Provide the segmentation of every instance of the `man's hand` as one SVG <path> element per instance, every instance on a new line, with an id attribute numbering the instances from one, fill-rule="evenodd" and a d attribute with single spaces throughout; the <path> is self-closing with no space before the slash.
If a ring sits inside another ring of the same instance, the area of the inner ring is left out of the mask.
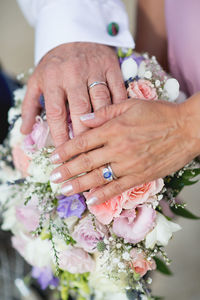
<path id="1" fill-rule="evenodd" d="M 92 43 L 76 43 L 62 44 L 45 55 L 36 68 L 28 83 L 28 87 L 22 109 L 22 119 L 23 121 L 21 130 L 23 134 L 27 134 L 31 131 L 32 127 L 35 122 L 35 118 L 40 110 L 39 98 L 41 94 L 44 94 L 47 119 L 54 142 L 56 147 L 62 144 L 68 140 L 66 101 L 68 101 L 75 136 L 85 131 L 87 128 L 80 120 L 80 116 L 112 103 L 118 103 L 126 99 L 126 93 L 117 56 L 114 49 L 108 46 Z M 107 82 L 108 88 L 104 85 L 96 85 L 88 91 L 88 86 L 95 81 L 102 81 Z"/>
<path id="2" fill-rule="evenodd" d="M 53 155 L 51 160 L 55 163 L 64 163 L 54 170 L 51 177 L 52 181 L 59 183 L 70 180 L 62 185 L 61 193 L 68 195 L 94 189 L 87 197 L 89 204 L 97 204 L 106 201 L 130 188 L 168 175 L 182 167 L 200 153 L 200 136 L 199 132 L 200 120 L 199 113 L 200 109 L 199 98 L 195 96 L 196 99 L 177 105 L 161 101 L 139 100 L 130 99 L 120 104 L 108 106 L 99 110 L 92 115 L 82 118 L 84 124 L 93 129 L 67 142 L 56 150 Z M 103 170 L 106 164 L 110 164 L 117 179 L 109 183 L 103 178 Z M 69 180 L 69 179 L 86 172 L 88 174 Z"/>

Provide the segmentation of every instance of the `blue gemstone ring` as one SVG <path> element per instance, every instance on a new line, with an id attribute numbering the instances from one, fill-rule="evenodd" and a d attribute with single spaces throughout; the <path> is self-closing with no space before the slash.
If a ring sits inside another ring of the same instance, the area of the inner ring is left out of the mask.
<path id="1" fill-rule="evenodd" d="M 103 175 L 104 179 L 108 180 L 106 181 L 111 181 L 115 179 L 116 180 L 117 178 L 114 173 L 109 163 L 103 170 Z"/>

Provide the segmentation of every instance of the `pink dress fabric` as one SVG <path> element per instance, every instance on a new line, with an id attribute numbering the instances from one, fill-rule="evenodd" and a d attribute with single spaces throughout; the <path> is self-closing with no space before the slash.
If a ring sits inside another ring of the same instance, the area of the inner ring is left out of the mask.
<path id="1" fill-rule="evenodd" d="M 173 76 L 178 79 L 181 85 L 181 89 L 189 95 L 200 91 L 200 0 L 165 0 L 165 8 L 166 22 L 168 37 L 168 55 L 170 67 L 170 70 Z"/>

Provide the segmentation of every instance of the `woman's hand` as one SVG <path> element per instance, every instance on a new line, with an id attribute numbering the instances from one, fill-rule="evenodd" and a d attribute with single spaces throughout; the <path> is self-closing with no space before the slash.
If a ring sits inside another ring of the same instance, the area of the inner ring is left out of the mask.
<path id="1" fill-rule="evenodd" d="M 68 100 L 73 127 L 75 136 L 85 131 L 87 128 L 80 120 L 80 115 L 91 112 L 92 108 L 94 111 L 112 103 L 118 103 L 126 99 L 127 96 L 116 52 L 114 49 L 108 46 L 94 43 L 76 42 L 78 43 L 72 43 L 60 45 L 49 52 L 45 55 L 36 68 L 28 83 L 27 91 L 22 109 L 22 134 L 29 134 L 35 121 L 35 118 L 41 108 L 39 102 L 40 95 L 44 94 L 47 119 L 55 146 L 61 145 L 68 140 L 66 101 Z M 95 81 L 102 81 L 106 82 L 108 86 L 102 85 L 96 85 L 88 91 L 88 86 Z"/>
<path id="2" fill-rule="evenodd" d="M 67 142 L 62 146 L 57 148 L 51 158 L 52 163 L 64 163 L 53 171 L 51 178 L 52 181 L 59 183 L 69 180 L 68 182 L 63 184 L 61 191 L 63 194 L 70 195 L 88 190 L 93 189 L 87 197 L 88 204 L 98 204 L 110 199 L 130 188 L 153 180 L 168 175 L 182 167 L 200 153 L 200 145 L 199 138 L 200 116 L 199 100 L 192 99 L 182 104 L 177 105 L 168 103 L 163 101 L 155 101 L 137 100 L 131 99 L 123 103 L 109 106 L 103 108 L 93 114 L 86 115 L 81 118 L 84 125 L 95 129 L 86 132 Z M 105 165 L 109 163 L 118 179 L 108 183 L 104 178 L 102 173 Z M 88 173 L 72 179 L 72 178 L 86 172 Z M 195 116 L 198 124 L 194 125 Z"/>

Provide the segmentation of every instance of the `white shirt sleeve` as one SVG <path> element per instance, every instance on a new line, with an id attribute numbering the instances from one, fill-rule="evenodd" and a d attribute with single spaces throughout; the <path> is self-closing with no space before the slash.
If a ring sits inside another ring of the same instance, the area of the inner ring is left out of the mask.
<path id="1" fill-rule="evenodd" d="M 46 53 L 55 47 L 64 43 L 77 42 L 93 42 L 117 47 L 134 48 L 135 45 L 129 29 L 128 19 L 124 4 L 119 0 L 17 0 L 25 16 L 31 25 L 35 27 L 35 63 L 37 64 Z M 119 31 L 117 35 L 113 36 L 109 35 L 107 29 L 108 24 L 115 21 L 119 26 Z"/>

